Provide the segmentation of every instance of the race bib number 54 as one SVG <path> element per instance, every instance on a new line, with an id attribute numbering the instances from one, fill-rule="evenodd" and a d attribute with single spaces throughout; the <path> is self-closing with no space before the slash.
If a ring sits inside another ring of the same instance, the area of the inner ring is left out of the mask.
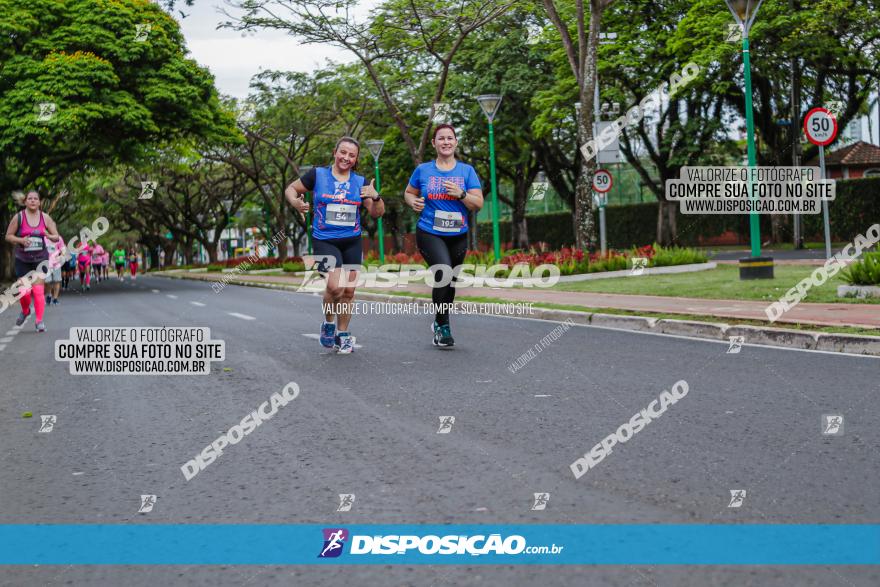
<path id="1" fill-rule="evenodd" d="M 356 223 L 357 206 L 348 204 L 328 204 L 326 210 L 326 221 L 327 225 L 354 227 Z"/>

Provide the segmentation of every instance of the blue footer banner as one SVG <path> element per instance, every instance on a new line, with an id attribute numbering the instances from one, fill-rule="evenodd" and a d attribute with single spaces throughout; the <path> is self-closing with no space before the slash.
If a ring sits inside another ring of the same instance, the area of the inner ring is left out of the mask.
<path id="1" fill-rule="evenodd" d="M 207 525 L 52 525 L 0 525 L 0 565 L 286 565 L 323 564 L 442 564 L 465 565 L 483 564 L 604 565 L 880 565 L 880 525 L 450 525 Z"/>

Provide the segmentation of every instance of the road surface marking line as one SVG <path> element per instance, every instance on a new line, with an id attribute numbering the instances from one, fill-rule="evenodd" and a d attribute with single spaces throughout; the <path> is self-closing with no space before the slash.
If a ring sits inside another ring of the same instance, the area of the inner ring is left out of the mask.
<path id="1" fill-rule="evenodd" d="M 18 330 L 11 330 L 7 332 L 6 331 L 6 336 L 13 336 L 19 332 Z"/>
<path id="2" fill-rule="evenodd" d="M 5 346 L 7 345 L 3 344 L 1 345 L 0 346 L 0 351 L 4 350 L 7 347 Z"/>
<path id="3" fill-rule="evenodd" d="M 160 290 L 156 289 L 151 289 L 152 293 L 160 293 Z"/>
<path id="4" fill-rule="evenodd" d="M 205 304 L 200 302 L 192 301 L 190 303 L 195 306 L 201 307 L 205 307 L 207 305 Z"/>
<path id="5" fill-rule="evenodd" d="M 12 341 L 13 339 L 13 337 L 9 336 L 11 337 L 0 338 L 0 343 L 8 343 Z"/>
<path id="6" fill-rule="evenodd" d="M 227 312 L 228 315 L 242 319 L 247 320 L 255 320 L 256 318 L 251 316 L 239 313 L 231 312 Z"/>
<path id="7" fill-rule="evenodd" d="M 551 395 L 543 394 L 537 394 L 533 396 L 537 398 L 553 397 Z"/>
<path id="8" fill-rule="evenodd" d="M 167 297 L 171 299 L 177 299 L 178 296 L 170 294 L 166 294 L 166 298 Z"/>

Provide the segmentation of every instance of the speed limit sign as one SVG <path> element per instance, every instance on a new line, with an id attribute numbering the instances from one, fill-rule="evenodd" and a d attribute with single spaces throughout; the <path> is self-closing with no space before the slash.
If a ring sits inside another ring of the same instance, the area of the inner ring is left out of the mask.
<path id="1" fill-rule="evenodd" d="M 613 179 L 611 174 L 608 170 L 600 169 L 595 172 L 593 179 L 593 189 L 599 193 L 605 193 L 611 190 Z"/>
<path id="2" fill-rule="evenodd" d="M 836 119 L 832 113 L 825 108 L 817 107 L 809 111 L 804 120 L 804 130 L 809 141 L 815 145 L 820 146 L 826 146 L 833 142 L 836 137 L 838 131 L 838 127 Z"/>

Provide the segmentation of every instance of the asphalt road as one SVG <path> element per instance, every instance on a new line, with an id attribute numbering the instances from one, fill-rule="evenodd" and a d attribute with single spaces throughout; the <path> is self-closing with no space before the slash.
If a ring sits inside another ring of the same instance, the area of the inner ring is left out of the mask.
<path id="1" fill-rule="evenodd" d="M 557 326 L 537 320 L 453 315 L 454 350 L 432 348 L 428 315 L 360 315 L 351 325 L 361 347 L 348 357 L 322 349 L 315 338 L 320 321 L 320 297 L 231 285 L 215 295 L 208 283 L 143 277 L 135 283 L 104 282 L 85 294 L 70 292 L 46 313 L 47 334 L 34 333 L 32 319 L 0 351 L 0 419 L 4 449 L 0 453 L 0 523 L 277 523 L 281 524 L 430 523 L 719 523 L 880 523 L 880 502 L 875 404 L 880 390 L 880 361 L 873 358 L 750 347 L 728 355 L 727 344 L 576 326 L 514 374 L 506 367 Z M 8 567 L 0 575 L 3 585 L 270 585 L 274 584 L 333 585 L 878 585 L 880 570 L 863 567 L 239 567 L 48 567 Z M 212 339 L 225 340 L 227 358 L 204 376 L 74 376 L 53 355 L 53 343 L 73 326 L 210 326 Z M 578 480 L 568 466 L 681 378 L 689 383 L 689 395 Z M 300 386 L 300 396 L 191 480 L 185 481 L 180 466 L 292 380 Z M 819 421 L 828 412 L 846 416 L 843 436 L 822 436 Z M 138 513 L 141 493 L 159 496 L 152 513 Z M 336 512 L 341 492 L 357 495 L 351 512 Z M 748 490 L 742 508 L 727 508 L 734 487 Z M 531 511 L 534 492 L 551 494 L 546 511 Z M 0 334 L 12 328 L 16 312 L 12 308 L 0 316 Z M 38 433 L 43 414 L 58 416 L 52 433 Z M 437 434 L 441 416 L 456 416 L 451 433 Z"/>

